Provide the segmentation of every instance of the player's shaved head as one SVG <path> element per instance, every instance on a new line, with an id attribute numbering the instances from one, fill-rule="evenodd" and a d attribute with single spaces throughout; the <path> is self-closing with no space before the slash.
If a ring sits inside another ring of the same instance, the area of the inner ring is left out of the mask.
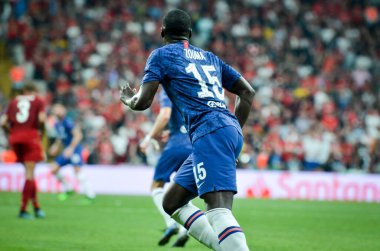
<path id="1" fill-rule="evenodd" d="M 164 17 L 163 22 L 163 32 L 162 36 L 186 36 L 190 37 L 191 35 L 191 18 L 186 12 L 179 9 L 175 9 L 170 11 L 169 11 L 167 15 Z"/>

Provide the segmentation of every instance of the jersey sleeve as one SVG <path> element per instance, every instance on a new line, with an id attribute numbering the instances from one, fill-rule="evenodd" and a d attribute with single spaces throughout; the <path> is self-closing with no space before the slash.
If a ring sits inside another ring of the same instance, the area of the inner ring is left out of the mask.
<path id="1" fill-rule="evenodd" d="M 146 65 L 144 71 L 144 75 L 142 80 L 142 84 L 150 82 L 160 82 L 163 78 L 163 74 L 161 65 L 160 60 L 159 50 L 154 50 L 150 55 L 146 63 Z"/>
<path id="2" fill-rule="evenodd" d="M 171 101 L 164 90 L 162 89 L 160 93 L 159 98 L 160 107 L 162 108 L 166 107 L 168 108 L 172 108 L 172 103 Z"/>
<path id="3" fill-rule="evenodd" d="M 225 89 L 230 90 L 233 86 L 233 85 L 241 76 L 241 74 L 239 73 L 229 65 L 227 64 L 222 60 L 218 58 L 219 60 L 222 76 L 222 85 Z"/>
<path id="4" fill-rule="evenodd" d="M 71 132 L 75 127 L 75 126 L 74 122 L 70 119 L 66 118 L 65 121 L 65 126 L 67 130 Z"/>

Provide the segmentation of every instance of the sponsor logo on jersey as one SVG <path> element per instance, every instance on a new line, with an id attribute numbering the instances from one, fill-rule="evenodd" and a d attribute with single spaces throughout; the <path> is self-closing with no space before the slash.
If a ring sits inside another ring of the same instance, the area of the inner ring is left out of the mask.
<path id="1" fill-rule="evenodd" d="M 187 131 L 184 125 L 183 124 L 180 128 L 180 132 L 183 134 L 186 134 L 187 132 Z"/>
<path id="2" fill-rule="evenodd" d="M 223 102 L 213 101 L 208 101 L 207 104 L 208 106 L 214 108 L 218 107 L 222 108 L 226 108 L 226 106 Z"/>

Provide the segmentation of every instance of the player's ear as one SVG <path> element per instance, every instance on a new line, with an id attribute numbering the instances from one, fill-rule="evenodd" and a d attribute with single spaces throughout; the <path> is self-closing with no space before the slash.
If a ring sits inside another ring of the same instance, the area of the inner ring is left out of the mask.
<path id="1" fill-rule="evenodd" d="M 165 36 L 165 28 L 163 27 L 161 27 L 161 37 L 164 38 Z"/>
<path id="2" fill-rule="evenodd" d="M 190 27 L 189 32 L 189 38 L 191 38 L 192 34 L 192 29 Z"/>

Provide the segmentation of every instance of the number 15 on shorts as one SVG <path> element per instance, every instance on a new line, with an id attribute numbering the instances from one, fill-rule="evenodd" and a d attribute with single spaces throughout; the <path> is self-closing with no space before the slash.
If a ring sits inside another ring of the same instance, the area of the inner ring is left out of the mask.
<path id="1" fill-rule="evenodd" d="M 202 161 L 195 166 L 193 166 L 194 178 L 195 176 L 196 183 L 198 188 L 203 184 L 203 180 L 205 179 L 207 174 L 206 173 L 206 169 L 202 166 L 204 166 L 204 163 Z"/>

